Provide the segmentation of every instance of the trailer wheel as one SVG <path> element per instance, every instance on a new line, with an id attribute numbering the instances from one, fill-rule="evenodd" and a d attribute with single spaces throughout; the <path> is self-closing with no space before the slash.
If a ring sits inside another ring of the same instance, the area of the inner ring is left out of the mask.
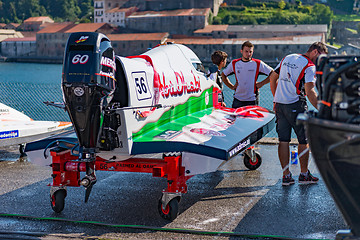
<path id="1" fill-rule="evenodd" d="M 255 170 L 260 167 L 261 163 L 262 163 L 262 159 L 259 153 L 255 151 L 254 154 L 254 158 L 252 159 L 248 154 L 244 154 L 244 165 L 250 170 Z"/>
<path id="2" fill-rule="evenodd" d="M 166 206 L 164 210 L 163 205 L 161 199 L 159 200 L 158 207 L 159 212 L 161 217 L 167 220 L 173 221 L 178 215 L 179 207 L 179 203 L 177 199 L 178 198 L 173 198 Z"/>
<path id="3" fill-rule="evenodd" d="M 64 209 L 65 203 L 66 191 L 64 190 L 57 190 L 51 197 L 50 195 L 51 206 L 54 212 L 59 213 Z"/>

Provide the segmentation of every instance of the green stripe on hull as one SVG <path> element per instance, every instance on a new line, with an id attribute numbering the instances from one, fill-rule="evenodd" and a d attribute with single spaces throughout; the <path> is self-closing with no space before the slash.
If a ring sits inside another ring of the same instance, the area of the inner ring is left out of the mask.
<path id="1" fill-rule="evenodd" d="M 158 138 L 153 137 L 158 136 L 165 131 L 169 130 L 176 131 L 181 131 L 184 126 L 200 122 L 200 118 L 211 113 L 213 109 L 213 99 L 212 95 L 213 87 L 204 91 L 201 96 L 197 97 L 190 97 L 186 103 L 178 105 L 170 109 L 163 114 L 158 121 L 149 123 L 144 126 L 139 132 L 133 134 L 133 138 L 134 142 L 161 141 L 166 141 L 166 139 Z M 207 105 L 205 102 L 206 95 L 208 95 L 209 100 Z"/>

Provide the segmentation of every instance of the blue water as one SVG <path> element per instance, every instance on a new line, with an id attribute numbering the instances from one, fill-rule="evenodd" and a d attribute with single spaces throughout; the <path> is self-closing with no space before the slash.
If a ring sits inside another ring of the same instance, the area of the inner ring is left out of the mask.
<path id="1" fill-rule="evenodd" d="M 62 64 L 48 64 L 26 63 L 14 63 L 2 62 L 0 65 L 0 82 L 17 83 L 21 83 L 44 84 L 58 84 L 60 88 L 61 81 L 62 69 Z"/>
<path id="2" fill-rule="evenodd" d="M 62 102 L 61 84 L 62 66 L 61 64 L 47 64 L 25 63 L 14 63 L 0 62 L 0 102 L 10 106 L 24 113 L 35 120 L 57 120 L 68 121 L 69 119 L 67 114 L 63 109 L 47 106 L 42 102 L 49 101 Z"/>

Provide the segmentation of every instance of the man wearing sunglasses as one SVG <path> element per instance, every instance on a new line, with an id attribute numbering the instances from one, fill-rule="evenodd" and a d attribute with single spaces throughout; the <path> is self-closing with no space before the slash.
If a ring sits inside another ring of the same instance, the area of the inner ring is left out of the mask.
<path id="1" fill-rule="evenodd" d="M 274 107 L 276 119 L 276 130 L 279 138 L 278 155 L 283 171 L 282 186 L 290 185 L 295 182 L 289 169 L 289 158 L 290 152 L 289 145 L 291 138 L 291 129 L 294 129 L 299 143 L 298 148 L 301 172 L 299 176 L 299 184 L 316 183 L 319 179 L 311 175 L 308 169 L 308 162 L 309 156 L 307 139 L 305 135 L 305 130 L 303 124 L 297 125 L 296 120 L 298 114 L 307 111 L 307 105 L 306 96 L 312 105 L 317 109 L 317 94 L 315 90 L 316 72 L 315 63 L 317 58 L 322 54 L 327 54 L 328 50 L 325 44 L 321 42 L 314 42 L 305 54 L 292 54 L 288 55 L 282 59 L 270 76 L 270 86 L 274 99 Z"/>

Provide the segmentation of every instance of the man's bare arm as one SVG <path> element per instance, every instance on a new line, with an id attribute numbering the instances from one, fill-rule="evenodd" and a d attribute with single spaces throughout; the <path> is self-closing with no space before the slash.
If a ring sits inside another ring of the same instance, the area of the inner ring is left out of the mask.
<path id="1" fill-rule="evenodd" d="M 271 91 L 273 96 L 275 96 L 275 94 L 277 86 L 278 79 L 279 75 L 275 72 L 273 71 L 269 76 L 270 85 Z"/>
<path id="2" fill-rule="evenodd" d="M 317 94 L 315 90 L 315 83 L 311 82 L 307 82 L 309 83 L 305 83 L 305 92 L 308 99 L 313 106 L 317 109 L 318 109 L 318 105 Z"/>
<path id="3" fill-rule="evenodd" d="M 256 83 L 256 87 L 259 89 L 270 82 L 270 76 L 273 71 L 270 72 L 270 73 L 263 81 L 259 82 Z"/>
<path id="4" fill-rule="evenodd" d="M 221 73 L 222 80 L 225 85 L 231 89 L 234 90 L 236 89 L 236 85 L 238 84 L 233 85 L 224 73 Z"/>

